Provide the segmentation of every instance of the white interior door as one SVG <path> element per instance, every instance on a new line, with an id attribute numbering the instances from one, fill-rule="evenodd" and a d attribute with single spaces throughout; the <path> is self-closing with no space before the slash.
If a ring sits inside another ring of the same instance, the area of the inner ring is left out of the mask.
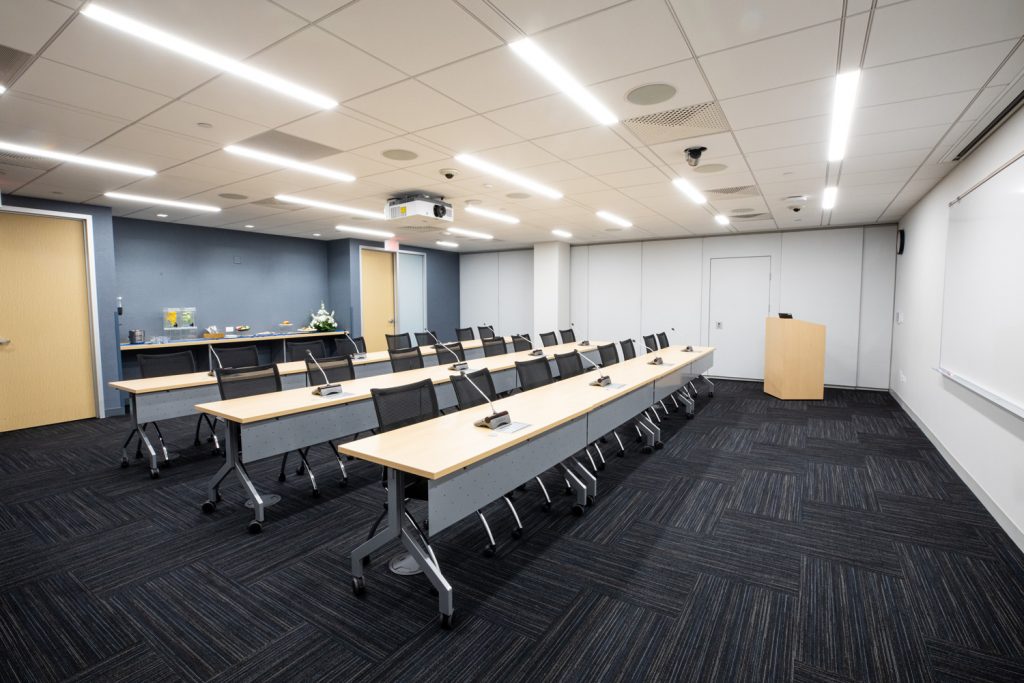
<path id="1" fill-rule="evenodd" d="M 764 379 L 764 351 L 765 319 L 770 313 L 771 256 L 754 257 L 710 258 L 709 344 L 716 347 L 713 373 L 717 376 L 751 379 Z"/>
<path id="2" fill-rule="evenodd" d="M 397 333 L 409 333 L 415 342 L 414 333 L 423 331 L 427 327 L 425 282 L 426 272 L 425 255 L 417 253 L 397 252 L 396 290 L 397 294 Z"/>

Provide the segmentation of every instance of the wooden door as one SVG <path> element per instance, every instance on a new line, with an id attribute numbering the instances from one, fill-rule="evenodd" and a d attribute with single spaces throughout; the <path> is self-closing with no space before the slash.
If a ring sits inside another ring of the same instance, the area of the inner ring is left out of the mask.
<path id="1" fill-rule="evenodd" d="M 97 416 L 84 224 L 79 220 L 0 212 L 0 388 L 0 432 Z"/>
<path id="2" fill-rule="evenodd" d="M 367 351 L 381 351 L 387 349 L 385 334 L 395 334 L 395 278 L 393 253 L 366 249 L 361 249 L 361 292 L 362 334 L 365 338 Z"/>

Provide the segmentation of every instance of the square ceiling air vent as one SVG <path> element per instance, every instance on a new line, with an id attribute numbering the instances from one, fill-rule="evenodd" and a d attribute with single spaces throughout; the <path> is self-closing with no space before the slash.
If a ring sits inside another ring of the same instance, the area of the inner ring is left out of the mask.
<path id="1" fill-rule="evenodd" d="M 62 162 L 56 160 L 12 152 L 0 151 L 0 165 L 5 165 L 29 168 L 40 170 L 48 170 Z"/>
<path id="2" fill-rule="evenodd" d="M 302 138 L 277 131 L 268 131 L 236 143 L 238 145 L 281 156 L 302 161 L 311 161 L 342 153 L 341 150 Z"/>
<path id="3" fill-rule="evenodd" d="M 704 191 L 704 194 L 711 199 L 735 199 L 759 196 L 759 192 L 757 187 L 753 185 L 737 186 L 711 189 Z"/>
<path id="4" fill-rule="evenodd" d="M 706 102 L 680 108 L 623 120 L 623 124 L 633 132 L 644 144 L 656 144 L 728 131 L 728 124 L 723 111 L 716 102 Z"/>
<path id="5" fill-rule="evenodd" d="M 0 83 L 5 84 L 9 84 L 14 81 L 14 76 L 21 71 L 24 67 L 32 58 L 31 54 L 0 44 Z"/>

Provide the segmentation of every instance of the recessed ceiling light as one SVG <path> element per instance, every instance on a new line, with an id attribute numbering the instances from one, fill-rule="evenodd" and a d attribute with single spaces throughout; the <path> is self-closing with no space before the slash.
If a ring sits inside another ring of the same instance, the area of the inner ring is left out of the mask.
<path id="1" fill-rule="evenodd" d="M 477 239 L 491 240 L 495 238 L 491 235 L 485 233 L 454 227 L 448 227 L 447 232 L 449 233 Z"/>
<path id="2" fill-rule="evenodd" d="M 159 213 L 158 212 L 157 217 L 163 218 L 167 218 L 168 216 L 168 214 L 164 213 Z"/>
<path id="3" fill-rule="evenodd" d="M 316 237 L 320 237 L 321 235 L 321 233 L 313 233 L 312 236 Z"/>
<path id="4" fill-rule="evenodd" d="M 834 186 L 825 187 L 822 197 L 822 208 L 825 210 L 830 210 L 836 205 L 838 188 Z"/>
<path id="5" fill-rule="evenodd" d="M 514 192 L 506 194 L 506 198 L 514 199 L 518 200 L 527 199 L 531 197 L 529 194 L 521 192 Z"/>
<path id="6" fill-rule="evenodd" d="M 562 193 L 520 175 L 468 154 L 458 154 L 454 160 L 488 174 L 502 179 L 553 199 L 559 199 L 563 197 Z"/>
<path id="7" fill-rule="evenodd" d="M 251 229 L 255 227 L 255 226 L 251 224 L 247 224 L 243 226 L 246 227 L 244 228 Z"/>
<path id="8" fill-rule="evenodd" d="M 364 216 L 371 219 L 385 220 L 385 215 L 381 212 L 377 212 L 325 202 L 288 195 L 275 195 L 275 199 L 282 202 L 302 205 L 326 210 L 338 213 L 360 216 Z"/>
<path id="9" fill-rule="evenodd" d="M 345 182 L 351 182 L 355 180 L 354 176 L 346 173 L 311 164 L 242 146 L 234 145 L 224 146 L 224 151 L 237 155 L 323 177 Z"/>
<path id="10" fill-rule="evenodd" d="M 856 70 L 837 75 L 835 85 L 831 126 L 828 153 L 828 161 L 841 161 L 844 156 L 852 120 L 860 74 L 860 70 Z"/>
<path id="11" fill-rule="evenodd" d="M 465 208 L 466 212 L 499 221 L 511 224 L 516 224 L 520 223 L 520 219 L 510 215 L 481 208 L 471 205 L 467 205 Z"/>
<path id="12" fill-rule="evenodd" d="M 436 241 L 436 244 L 440 246 L 452 248 L 456 248 L 459 246 L 458 243 L 450 241 Z"/>
<path id="13" fill-rule="evenodd" d="M 475 199 L 470 199 L 465 201 L 465 204 L 468 208 L 468 206 L 477 205 L 481 204 L 481 200 Z"/>
<path id="14" fill-rule="evenodd" d="M 484 183 L 482 186 L 486 189 L 493 189 L 493 184 L 489 183 Z"/>
<path id="15" fill-rule="evenodd" d="M 91 2 L 80 11 L 81 14 L 132 36 L 187 57 L 206 64 L 287 96 L 307 103 L 322 109 L 331 109 L 337 106 L 338 102 L 326 96 L 270 73 L 226 56 L 182 38 L 118 13 L 112 11 Z"/>
<path id="16" fill-rule="evenodd" d="M 395 234 L 390 232 L 367 228 L 355 227 L 350 226 L 336 225 L 334 229 L 341 232 L 345 232 L 387 239 L 393 238 Z"/>
<path id="17" fill-rule="evenodd" d="M 560 229 L 553 229 L 550 233 L 556 236 L 563 238 L 567 238 L 567 239 L 572 237 L 572 233 L 568 231 Z"/>
<path id="18" fill-rule="evenodd" d="M 197 121 L 196 126 L 206 129 L 208 129 L 213 128 L 213 124 L 212 124 L 208 122 L 198 122 Z"/>
<path id="19" fill-rule="evenodd" d="M 707 200 L 705 196 L 693 186 L 690 182 L 683 178 L 677 178 L 672 181 L 674 185 L 696 204 L 705 204 Z"/>
<path id="20" fill-rule="evenodd" d="M 2 85 L 0 85 L 0 94 L 3 94 L 5 91 L 6 93 L 6 87 Z"/>
<path id="21" fill-rule="evenodd" d="M 389 149 L 382 152 L 382 156 L 391 160 L 408 161 L 418 159 L 418 154 L 410 150 L 395 148 L 397 149 Z"/>
<path id="22" fill-rule="evenodd" d="M 45 158 L 70 163 L 137 175 L 148 176 L 156 176 L 156 171 L 135 166 L 84 156 L 59 152 L 40 148 L 26 146 L 8 142 L 0 141 L 0 150 L 3 150 L 20 154 Z"/>
<path id="23" fill-rule="evenodd" d="M 221 212 L 220 208 L 215 206 L 192 203 L 140 195 L 131 194 L 116 192 L 107 192 L 103 194 L 109 198 L 146 203 L 152 205 L 158 205 L 189 209 L 207 212 Z"/>
<path id="24" fill-rule="evenodd" d="M 609 212 L 601 210 L 596 212 L 596 215 L 602 219 L 617 225 L 623 228 L 629 228 L 633 227 L 633 224 L 627 220 Z"/>
<path id="25" fill-rule="evenodd" d="M 662 103 L 674 97 L 677 91 L 676 88 L 671 85 L 663 83 L 655 83 L 638 87 L 631 90 L 627 93 L 626 98 L 629 102 L 639 105 L 648 106 Z"/>
<path id="26" fill-rule="evenodd" d="M 603 125 L 612 125 L 618 122 L 618 118 L 585 88 L 565 69 L 530 38 L 524 38 L 509 44 L 510 48 L 531 67 L 570 98 L 574 103 Z"/>
<path id="27" fill-rule="evenodd" d="M 714 216 L 715 221 L 720 225 L 725 226 L 729 225 L 730 221 L 728 217 L 722 214 L 718 214 Z"/>
<path id="28" fill-rule="evenodd" d="M 219 197 L 231 200 L 243 200 L 248 199 L 248 196 L 242 194 L 226 192 L 227 193 L 221 193 L 218 195 Z"/>

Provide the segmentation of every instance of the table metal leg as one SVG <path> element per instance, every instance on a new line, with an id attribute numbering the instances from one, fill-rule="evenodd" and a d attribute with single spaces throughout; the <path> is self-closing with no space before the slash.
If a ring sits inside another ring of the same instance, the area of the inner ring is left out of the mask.
<path id="1" fill-rule="evenodd" d="M 431 552 L 428 557 L 429 548 L 424 549 L 412 534 L 406 529 L 402 529 L 401 534 L 402 544 L 415 560 L 438 594 L 438 603 L 439 611 L 442 616 L 442 624 L 449 623 L 454 610 L 453 603 L 453 590 L 450 584 L 441 572 L 440 568 L 436 563 Z"/>
<path id="2" fill-rule="evenodd" d="M 563 462 L 561 465 L 564 477 L 575 494 L 576 498 L 576 503 L 580 510 L 580 514 L 587 503 L 588 487 L 576 472 Z M 583 472 L 585 468 L 580 467 Z"/>
<path id="3" fill-rule="evenodd" d="M 386 514 L 387 522 L 384 528 L 353 550 L 350 555 L 354 589 L 357 594 L 362 593 L 363 565 L 364 559 L 391 541 L 399 538 L 402 522 L 402 512 L 404 505 L 404 478 L 401 473 L 388 468 L 387 473 L 388 481 L 387 490 L 388 501 Z M 400 492 L 399 486 L 403 487 Z"/>
<path id="4" fill-rule="evenodd" d="M 150 466 L 150 476 L 156 479 L 159 475 L 159 470 L 157 456 L 156 452 L 145 431 L 148 423 L 141 425 L 138 430 L 138 434 L 142 442 L 145 446 L 149 454 Z"/>

